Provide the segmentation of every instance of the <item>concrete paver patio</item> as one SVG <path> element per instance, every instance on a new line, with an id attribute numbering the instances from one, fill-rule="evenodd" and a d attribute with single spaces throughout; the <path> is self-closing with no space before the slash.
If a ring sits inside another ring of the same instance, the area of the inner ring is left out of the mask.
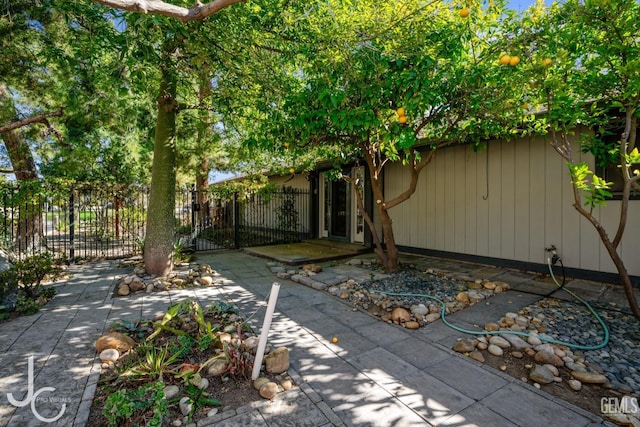
<path id="1" fill-rule="evenodd" d="M 263 400 L 236 410 L 224 411 L 209 419 L 200 421 L 197 426 L 362 426 L 581 426 L 612 425 L 598 417 L 498 371 L 455 353 L 449 348 L 460 334 L 437 322 L 414 332 L 387 324 L 352 308 L 326 293 L 286 280 L 278 280 L 281 286 L 270 336 L 273 346 L 287 346 L 291 351 L 291 374 L 298 387 L 279 395 L 272 401 Z M 116 262 L 103 262 L 71 267 L 74 277 L 58 286 L 58 296 L 37 315 L 19 318 L 0 326 L 0 426 L 26 426 L 47 425 L 37 419 L 30 405 L 17 408 L 9 403 L 7 393 L 20 400 L 32 398 L 37 412 L 43 417 L 53 417 L 61 412 L 62 404 L 66 405 L 60 419 L 48 425 L 86 426 L 100 368 L 94 346 L 95 339 L 116 319 L 151 318 L 179 300 L 192 296 L 204 306 L 220 299 L 236 304 L 258 331 L 261 326 L 268 293 L 275 278 L 261 259 L 234 250 L 198 256 L 199 262 L 208 263 L 227 280 L 225 286 L 171 291 L 148 294 L 140 293 L 121 298 L 111 299 L 116 276 L 124 274 L 126 270 L 118 269 Z M 35 399 L 28 394 L 28 356 L 34 359 L 33 393 L 52 386 L 56 390 L 45 390 Z M 454 320 L 471 325 L 477 315 L 471 308 Z M 363 270 L 350 266 L 353 276 L 362 276 Z M 339 265 L 334 274 L 345 274 L 345 265 Z M 528 296 L 520 301 L 525 306 L 532 297 Z M 337 344 L 330 341 L 333 336 L 340 338 Z"/>

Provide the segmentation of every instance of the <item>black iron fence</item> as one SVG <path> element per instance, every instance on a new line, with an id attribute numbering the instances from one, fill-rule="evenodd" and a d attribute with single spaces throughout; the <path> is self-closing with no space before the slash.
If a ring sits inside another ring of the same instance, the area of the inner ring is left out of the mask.
<path id="1" fill-rule="evenodd" d="M 298 242 L 311 236 L 310 217 L 311 196 L 308 191 L 286 187 L 271 191 L 265 191 L 243 196 L 235 194 L 226 198 L 215 198 L 208 193 L 192 190 L 185 190 L 177 196 L 178 232 L 183 246 L 189 246 L 198 251 L 225 248 L 237 248 L 284 243 Z"/>
<path id="2" fill-rule="evenodd" d="M 67 259 L 103 257 L 121 257 L 138 253 L 142 247 L 148 194 L 145 187 L 106 186 L 57 186 L 33 182 L 16 184 L 7 184 L 0 186 L 0 246 L 18 256 L 44 252 L 56 253 Z"/>
<path id="3" fill-rule="evenodd" d="M 69 260 L 99 257 L 124 257 L 140 253 L 143 247 L 148 203 L 148 189 L 140 186 L 77 185 L 71 186 L 54 186 L 40 183 L 0 184 L 0 247 L 18 256 L 44 252 L 56 253 Z M 191 248 L 198 251 L 296 242 L 310 237 L 310 193 L 306 191 L 289 188 L 243 196 L 236 194 L 226 198 L 215 198 L 210 193 L 185 190 L 177 192 L 175 215 L 177 230 L 176 241 L 184 248 Z"/>

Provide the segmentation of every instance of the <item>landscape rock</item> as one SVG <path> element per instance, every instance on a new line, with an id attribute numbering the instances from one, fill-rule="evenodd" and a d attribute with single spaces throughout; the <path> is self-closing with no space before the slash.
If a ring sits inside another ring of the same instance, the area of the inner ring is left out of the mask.
<path id="1" fill-rule="evenodd" d="M 267 383 L 271 382 L 270 379 L 269 379 L 265 377 L 260 377 L 253 381 L 253 387 L 257 390 L 259 391 L 263 385 L 267 384 Z"/>
<path id="2" fill-rule="evenodd" d="M 216 415 L 219 411 L 219 408 L 211 408 L 207 413 L 207 417 L 212 417 Z"/>
<path id="3" fill-rule="evenodd" d="M 494 344 L 490 344 L 487 349 L 489 353 L 495 356 L 502 356 L 503 354 L 503 349 L 500 347 Z"/>
<path id="4" fill-rule="evenodd" d="M 583 383 L 594 384 L 603 384 L 609 381 L 606 376 L 595 372 L 579 371 L 572 371 L 571 376 L 575 379 Z"/>
<path id="5" fill-rule="evenodd" d="M 485 359 L 481 352 L 477 351 L 472 351 L 469 356 L 470 357 L 475 360 L 479 362 L 484 363 L 485 361 Z"/>
<path id="6" fill-rule="evenodd" d="M 506 334 L 502 336 L 502 337 L 509 342 L 511 346 L 517 350 L 523 350 L 527 348 L 531 347 L 531 345 L 525 341 L 519 336 L 511 334 Z"/>
<path id="7" fill-rule="evenodd" d="M 117 294 L 119 296 L 124 296 L 129 295 L 130 291 L 130 289 L 128 285 L 124 284 L 120 284 L 118 287 Z"/>
<path id="8" fill-rule="evenodd" d="M 535 347 L 536 346 L 538 346 L 542 344 L 542 342 L 539 338 L 534 335 L 532 335 L 527 338 L 527 342 L 531 345 Z"/>
<path id="9" fill-rule="evenodd" d="M 418 322 L 414 321 L 409 321 L 404 323 L 404 327 L 408 329 L 417 329 L 421 326 L 420 325 Z"/>
<path id="10" fill-rule="evenodd" d="M 456 295 L 455 299 L 458 303 L 459 302 L 467 304 L 470 301 L 468 292 L 461 292 Z"/>
<path id="11" fill-rule="evenodd" d="M 188 416 L 191 412 L 193 408 L 193 400 L 188 397 L 184 397 L 180 399 L 179 403 L 179 407 L 180 411 L 184 416 Z"/>
<path id="12" fill-rule="evenodd" d="M 497 323 L 489 322 L 491 323 L 487 323 L 484 325 L 484 329 L 487 331 L 497 331 L 501 328 L 500 327 Z"/>
<path id="13" fill-rule="evenodd" d="M 506 339 L 501 336 L 494 335 L 489 338 L 489 343 L 497 346 L 503 349 L 509 348 L 512 346 L 511 345 Z"/>
<path id="14" fill-rule="evenodd" d="M 280 385 L 285 390 L 289 390 L 293 388 L 293 384 L 291 380 L 290 379 L 286 379 L 282 381 Z"/>
<path id="15" fill-rule="evenodd" d="M 322 272 L 322 268 L 320 265 L 314 264 L 308 264 L 303 266 L 303 270 L 305 271 L 309 271 L 313 273 L 318 273 Z"/>
<path id="16" fill-rule="evenodd" d="M 545 351 L 538 351 L 534 357 L 535 361 L 541 364 L 549 364 L 555 366 L 564 366 L 564 361 L 556 355 L 552 353 L 549 353 Z"/>
<path id="17" fill-rule="evenodd" d="M 165 397 L 168 401 L 169 400 L 177 396 L 179 392 L 180 391 L 178 386 L 174 385 L 170 385 L 163 388 L 165 396 Z"/>
<path id="18" fill-rule="evenodd" d="M 532 368 L 529 373 L 529 379 L 540 384 L 548 384 L 554 381 L 554 374 L 545 366 L 536 364 Z"/>
<path id="19" fill-rule="evenodd" d="M 276 383 L 272 382 L 268 382 L 261 386 L 261 387 L 259 391 L 260 396 L 266 399 L 271 399 L 275 397 L 278 393 L 278 386 Z"/>
<path id="20" fill-rule="evenodd" d="M 571 379 L 567 382 L 570 388 L 575 391 L 580 391 L 582 387 L 582 383 L 578 380 L 574 379 Z"/>
<path id="21" fill-rule="evenodd" d="M 146 285 L 144 281 L 138 278 L 136 278 L 128 285 L 130 290 L 133 292 L 137 292 L 146 289 Z"/>
<path id="22" fill-rule="evenodd" d="M 213 277 L 206 275 L 208 276 L 203 276 L 198 279 L 198 283 L 203 286 L 211 286 L 214 282 L 214 281 Z"/>
<path id="23" fill-rule="evenodd" d="M 402 323 L 407 322 L 411 320 L 411 316 L 407 310 L 401 307 L 397 307 L 392 311 L 391 315 L 391 319 L 392 321 Z"/>
<path id="24" fill-rule="evenodd" d="M 273 374 L 280 374 L 287 371 L 289 368 L 290 361 L 289 358 L 289 349 L 285 347 L 281 347 L 274 350 L 264 357 L 264 360 L 266 367 L 267 372 Z"/>
<path id="25" fill-rule="evenodd" d="M 120 355 L 117 349 L 112 348 L 108 348 L 100 352 L 99 356 L 101 360 L 101 361 L 108 362 L 116 362 L 118 359 Z"/>
<path id="26" fill-rule="evenodd" d="M 415 315 L 416 316 L 424 316 L 428 314 L 429 310 L 424 304 L 420 304 L 416 305 L 412 305 L 411 308 L 411 313 Z"/>
<path id="27" fill-rule="evenodd" d="M 97 351 L 100 353 L 107 349 L 115 349 L 122 353 L 130 350 L 135 345 L 135 341 L 131 338 L 123 333 L 117 332 L 111 332 L 98 338 L 95 343 Z"/>
<path id="28" fill-rule="evenodd" d="M 460 353 L 466 353 L 474 351 L 478 342 L 477 340 L 468 338 L 469 339 L 463 339 L 456 342 L 453 347 L 453 350 Z"/>
<path id="29" fill-rule="evenodd" d="M 227 368 L 227 362 L 223 359 L 216 359 L 207 369 L 207 374 L 210 376 L 214 377 L 219 376 L 225 373 Z"/>

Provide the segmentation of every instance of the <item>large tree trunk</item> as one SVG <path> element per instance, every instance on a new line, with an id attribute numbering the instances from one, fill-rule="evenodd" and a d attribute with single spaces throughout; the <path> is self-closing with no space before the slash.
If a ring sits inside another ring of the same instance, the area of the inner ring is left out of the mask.
<path id="1" fill-rule="evenodd" d="M 42 211 L 37 197 L 18 197 L 16 231 L 14 239 L 14 251 L 21 253 L 39 247 L 42 231 Z M 34 182 L 38 180 L 38 171 L 30 149 L 20 130 L 17 126 L 15 129 L 5 130 L 0 135 L 5 144 L 14 174 L 18 183 Z M 0 89 L 0 99 L 5 106 L 6 113 L 14 113 L 13 104 L 8 95 L 5 87 Z M 31 124 L 27 122 L 24 126 Z"/>
<path id="2" fill-rule="evenodd" d="M 162 66 L 162 73 L 159 94 L 157 101 L 158 106 L 157 119 L 154 143 L 154 151 L 145 243 L 144 260 L 147 273 L 155 275 L 164 276 L 173 269 L 173 246 L 175 235 L 175 212 L 176 158 L 175 132 L 176 128 L 176 116 L 178 108 L 176 100 L 176 77 L 171 62 Z"/>

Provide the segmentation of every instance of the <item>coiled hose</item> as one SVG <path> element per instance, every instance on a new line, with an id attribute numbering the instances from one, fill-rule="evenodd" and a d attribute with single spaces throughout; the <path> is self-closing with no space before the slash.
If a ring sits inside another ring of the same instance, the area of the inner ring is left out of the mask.
<path id="1" fill-rule="evenodd" d="M 400 293 L 377 291 L 371 291 L 391 296 L 421 297 L 430 299 L 438 302 L 441 306 L 441 318 L 444 324 L 457 331 L 473 335 L 516 335 L 524 337 L 528 337 L 535 336 L 544 342 L 565 346 L 574 349 L 587 351 L 600 349 L 606 346 L 609 342 L 610 334 L 608 327 L 603 320 L 591 306 L 588 302 L 581 298 L 572 291 L 565 289 L 559 284 L 554 275 L 550 258 L 546 258 L 550 274 L 558 288 L 562 289 L 571 295 L 585 306 L 601 325 L 604 336 L 600 344 L 587 346 L 552 339 L 544 336 L 531 334 L 524 332 L 507 330 L 493 331 L 473 331 L 451 324 L 446 318 L 446 307 L 445 302 L 435 296 L 424 294 Z"/>

